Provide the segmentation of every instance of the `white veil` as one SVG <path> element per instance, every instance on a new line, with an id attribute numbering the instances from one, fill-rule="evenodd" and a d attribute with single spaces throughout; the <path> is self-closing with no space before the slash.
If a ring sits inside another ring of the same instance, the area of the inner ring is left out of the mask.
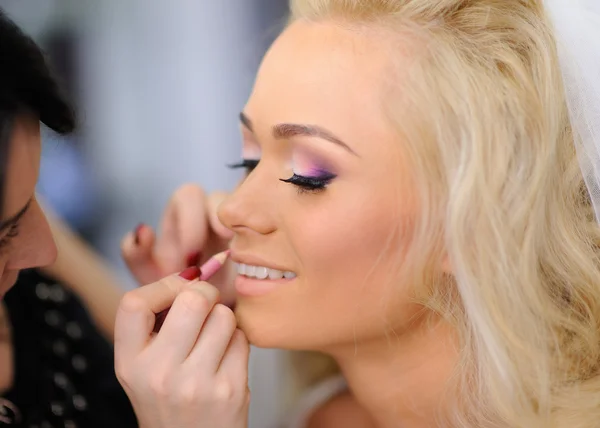
<path id="1" fill-rule="evenodd" d="M 561 70 L 564 82 L 567 102 L 574 133 L 578 158 L 585 182 L 590 194 L 597 220 L 600 222 L 600 0 L 543 0 L 546 10 L 554 26 Z"/>

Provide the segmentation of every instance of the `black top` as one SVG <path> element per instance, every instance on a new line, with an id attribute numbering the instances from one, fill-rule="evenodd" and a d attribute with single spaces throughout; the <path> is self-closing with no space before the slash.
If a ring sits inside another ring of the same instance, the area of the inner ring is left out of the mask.
<path id="1" fill-rule="evenodd" d="M 94 325 L 79 299 L 63 286 L 35 271 L 26 271 L 21 273 L 17 284 L 4 298 L 11 324 L 14 355 L 14 387 L 0 398 L 0 426 L 11 426 L 45 428 L 108 428 L 126 428 L 137 427 L 136 419 L 130 404 L 115 375 L 112 345 L 102 336 Z"/>

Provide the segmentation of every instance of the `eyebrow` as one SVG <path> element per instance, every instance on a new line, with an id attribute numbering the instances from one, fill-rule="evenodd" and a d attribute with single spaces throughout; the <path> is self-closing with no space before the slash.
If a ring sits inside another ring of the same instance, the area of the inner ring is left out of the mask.
<path id="1" fill-rule="evenodd" d="M 327 130 L 318 126 L 314 125 L 283 123 L 274 126 L 272 130 L 273 137 L 277 139 L 282 139 L 291 138 L 297 136 L 302 136 L 315 137 L 323 139 L 333 143 L 343 148 L 347 151 L 356 156 L 359 156 L 354 150 L 340 139 Z M 240 114 L 240 121 L 247 129 L 254 133 L 253 126 L 251 121 L 242 111 Z"/>
<path id="2" fill-rule="evenodd" d="M 2 231 L 10 227 L 18 222 L 25 214 L 28 210 L 31 204 L 32 200 L 30 199 L 27 203 L 17 214 L 6 220 L 0 223 L 0 231 Z"/>

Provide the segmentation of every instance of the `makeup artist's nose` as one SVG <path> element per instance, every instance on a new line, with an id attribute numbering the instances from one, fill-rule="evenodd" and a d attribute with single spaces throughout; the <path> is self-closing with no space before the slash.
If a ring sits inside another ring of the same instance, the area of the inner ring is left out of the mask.
<path id="1" fill-rule="evenodd" d="M 261 234 L 268 234 L 273 232 L 276 228 L 273 214 L 274 204 L 277 199 L 268 193 L 268 183 L 264 182 L 265 178 L 253 173 L 245 179 L 243 183 L 220 204 L 217 214 L 220 221 L 224 225 L 229 229 L 237 233 L 242 233 L 252 231 Z"/>

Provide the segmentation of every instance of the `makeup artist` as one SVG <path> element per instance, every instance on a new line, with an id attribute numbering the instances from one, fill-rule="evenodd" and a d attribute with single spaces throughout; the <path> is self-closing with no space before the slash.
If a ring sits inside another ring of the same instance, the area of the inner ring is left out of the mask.
<path id="1" fill-rule="evenodd" d="M 52 231 L 34 193 L 40 165 L 40 121 L 59 134 L 68 134 L 76 128 L 74 114 L 52 77 L 38 47 L 0 12 L 0 167 L 0 293 L 4 298 L 0 305 L 0 425 L 31 427 L 133 427 L 137 424 L 134 412 L 114 373 L 112 342 L 112 327 L 116 306 L 122 294 L 110 272 L 89 248 L 55 218 Z M 55 239 L 63 251 L 58 260 Z M 18 285 L 8 292 L 16 281 Z M 48 269 L 32 269 L 44 266 Z"/>
<path id="2" fill-rule="evenodd" d="M 114 319 L 122 293 L 110 271 L 93 251 L 56 218 L 48 220 L 34 193 L 40 165 L 40 121 L 59 134 L 68 134 L 75 129 L 75 116 L 50 73 L 39 47 L 0 11 L 0 211 L 0 296 L 4 298 L 0 308 L 0 425 L 31 427 L 133 427 L 137 425 L 136 416 L 114 373 L 112 342 Z M 146 346 L 137 339 L 148 321 L 147 310 L 171 306 L 179 288 L 189 283 L 191 287 L 176 300 L 163 330 L 167 333 L 175 328 L 173 322 L 185 318 L 187 305 L 197 304 L 196 293 L 205 293 L 215 304 L 218 293 L 212 287 L 175 276 L 164 280 L 166 293 L 152 293 L 161 284 L 153 284 L 128 295 L 119 313 L 120 324 L 115 333 L 117 340 L 128 345 L 116 360 L 122 368 L 136 364 L 136 379 L 124 376 L 128 393 L 135 407 L 140 424 L 144 428 L 175 425 L 156 425 L 168 414 L 196 419 L 199 409 L 186 405 L 186 396 L 172 396 L 155 405 L 146 393 L 147 379 L 156 380 L 156 373 L 175 374 L 167 347 L 180 338 L 179 333 L 169 336 L 161 332 L 148 347 L 146 356 L 154 354 L 157 358 L 143 362 L 135 352 Z M 188 190 L 184 187 L 169 204 L 162 226 L 165 231 L 155 240 L 150 227 L 141 227 L 127 238 L 136 245 L 128 255 L 129 268 L 148 283 L 187 263 L 184 256 L 179 260 L 170 253 L 183 247 L 175 244 L 177 226 L 183 227 L 191 208 L 180 212 L 179 197 L 187 198 L 187 207 L 193 207 Z M 214 384 L 221 388 L 214 390 L 229 397 L 236 397 L 223 375 L 230 374 L 238 379 L 245 369 L 225 362 L 232 359 L 225 358 Z M 229 355 L 234 351 L 247 357 L 248 347 L 234 325 L 230 335 L 235 337 L 225 355 Z M 218 330 L 224 323 L 229 327 L 233 316 L 228 308 L 218 304 L 217 316 L 208 317 Z M 192 375 L 178 378 L 180 382 L 206 384 L 202 372 L 193 371 Z M 197 275 L 196 267 L 181 274 L 189 278 Z M 191 252 L 188 262 L 200 261 L 202 256 Z M 181 389 L 171 376 L 172 386 L 189 394 L 193 389 Z M 194 347 L 206 357 L 204 345 Z M 148 253 L 149 243 L 155 251 Z M 201 412 L 207 418 L 212 414 Z"/>

